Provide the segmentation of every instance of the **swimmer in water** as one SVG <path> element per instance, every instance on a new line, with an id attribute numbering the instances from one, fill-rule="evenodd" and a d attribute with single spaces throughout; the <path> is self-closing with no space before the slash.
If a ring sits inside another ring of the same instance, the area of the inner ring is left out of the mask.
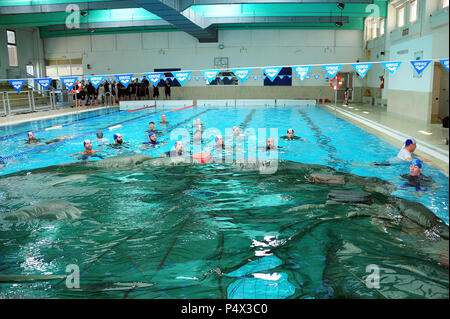
<path id="1" fill-rule="evenodd" d="M 279 137 L 279 139 L 290 140 L 297 140 L 306 141 L 306 139 L 294 135 L 294 130 L 290 128 L 290 129 L 287 130 L 287 134 L 288 135 Z"/>
<path id="2" fill-rule="evenodd" d="M 114 143 L 111 145 L 118 146 L 119 146 L 123 144 L 123 140 L 121 134 L 119 133 L 115 133 L 113 137 L 114 139 Z"/>
<path id="3" fill-rule="evenodd" d="M 214 147 L 216 151 L 218 150 L 220 151 L 225 149 L 225 146 L 223 137 L 221 135 L 217 135 L 214 140 L 215 140 L 215 144 L 216 143 Z"/>
<path id="4" fill-rule="evenodd" d="M 161 120 L 160 124 L 163 125 L 167 125 L 170 123 L 166 121 L 166 116 L 164 114 L 161 116 Z"/>
<path id="5" fill-rule="evenodd" d="M 278 149 L 279 147 L 275 145 L 275 143 L 274 138 L 270 137 L 268 139 L 267 137 L 266 144 L 266 151 Z"/>
<path id="6" fill-rule="evenodd" d="M 147 134 L 152 132 L 153 133 L 159 133 L 159 131 L 157 130 L 155 130 L 155 124 L 152 120 L 150 123 L 149 121 L 149 130 L 146 131 Z"/>
<path id="7" fill-rule="evenodd" d="M 234 125 L 232 129 L 233 131 L 233 136 L 240 136 L 241 134 L 239 127 L 235 126 Z"/>
<path id="8" fill-rule="evenodd" d="M 423 189 L 423 187 L 431 187 L 434 182 L 431 177 L 426 176 L 421 173 L 422 165 L 422 161 L 418 159 L 414 159 L 411 161 L 410 168 L 410 173 L 401 175 L 402 178 L 406 180 L 406 183 L 403 185 L 406 186 L 416 187 L 416 190 L 426 190 L 428 189 Z"/>
<path id="9" fill-rule="evenodd" d="M 157 142 L 157 137 L 155 133 L 152 132 L 148 134 L 148 139 L 150 139 L 146 142 L 143 142 L 141 146 L 141 147 L 145 146 L 149 146 L 154 147 L 157 145 L 166 145 L 169 143 L 162 143 L 158 141 Z"/>
<path id="10" fill-rule="evenodd" d="M 194 132 L 193 137 L 193 141 L 196 142 L 202 142 L 202 126 L 198 126 L 196 131 Z"/>
<path id="11" fill-rule="evenodd" d="M 41 139 L 37 139 L 33 133 L 32 132 L 28 132 L 28 137 L 26 142 L 24 143 L 27 144 L 33 144 L 37 143 L 36 146 L 45 145 L 47 145 L 55 143 L 66 140 L 67 138 L 71 138 L 73 137 L 69 135 L 60 137 L 59 138 L 55 138 L 45 142 L 41 142 Z"/>
<path id="12" fill-rule="evenodd" d="M 97 142 L 99 146 L 103 146 L 104 145 L 109 144 L 109 142 L 108 138 L 104 138 L 103 136 L 103 132 L 102 131 L 98 131 L 96 134 L 97 138 Z"/>
<path id="13" fill-rule="evenodd" d="M 85 150 L 75 154 L 70 155 L 72 156 L 83 155 L 91 156 L 100 151 L 92 149 L 92 144 L 90 140 L 88 139 L 87 139 L 83 141 L 83 143 Z"/>
<path id="14" fill-rule="evenodd" d="M 176 141 L 174 144 L 174 150 L 170 150 L 172 151 L 166 153 L 166 155 L 168 155 L 172 157 L 182 156 L 188 154 L 192 153 L 191 152 L 184 149 L 184 145 L 183 145 L 182 141 Z M 167 154 L 168 153 L 170 154 Z"/>

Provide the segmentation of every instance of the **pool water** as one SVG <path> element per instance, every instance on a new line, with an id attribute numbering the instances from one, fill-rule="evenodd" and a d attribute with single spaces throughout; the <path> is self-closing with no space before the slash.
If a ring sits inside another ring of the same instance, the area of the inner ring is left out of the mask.
<path id="1" fill-rule="evenodd" d="M 135 112 L 119 112 L 70 124 L 58 129 L 39 132 L 36 136 L 45 140 L 66 135 L 74 138 L 50 146 L 30 148 L 24 144 L 25 135 L 0 140 L 0 155 L 7 159 L 0 178 L 0 296 L 4 298 L 344 298 L 448 298 L 448 177 L 428 164 L 424 164 L 423 173 L 433 178 L 436 187 L 420 191 L 404 185 L 399 175 L 408 172 L 408 165 L 376 166 L 372 164 L 395 156 L 398 150 L 375 136 L 319 107 L 195 107 L 173 112 L 168 109 L 147 109 Z M 194 151 L 209 151 L 218 156 L 212 147 L 215 134 L 226 136 L 234 124 L 250 135 L 237 149 L 248 149 L 257 142 L 264 144 L 265 138 L 284 135 L 289 127 L 307 141 L 279 141 L 277 169 L 273 174 L 262 174 L 254 165 L 221 163 L 203 165 L 175 164 L 169 161 L 147 160 L 137 163 L 122 160 L 136 154 L 158 157 L 173 149 L 173 142 L 182 138 L 188 148 L 190 138 L 182 135 L 192 131 L 192 124 L 198 117 L 205 124 L 204 145 L 192 145 Z M 3 217 L 23 207 L 63 199 L 81 212 L 80 218 L 53 220 L 34 218 L 15 222 Z M 82 140 L 89 138 L 97 150 L 95 132 L 101 128 L 111 142 L 113 133 L 120 132 L 128 147 L 119 149 L 104 147 L 101 155 L 109 160 L 117 155 L 117 165 L 102 164 L 101 158 L 91 158 L 91 164 L 70 155 L 83 150 Z M 405 205 L 417 211 L 425 207 L 443 221 L 444 231 L 423 227 L 404 217 Z M 374 199 L 371 204 L 346 204 L 329 201 L 328 194 L 335 189 L 365 191 Z M 149 149 L 139 147 L 147 139 L 145 132 L 152 119 L 162 131 L 158 139 L 169 144 Z M 307 176 L 322 172 L 344 176 L 348 182 L 344 185 L 313 184 Z M 73 264 L 80 268 L 80 289 L 69 289 L 61 276 L 66 275 L 66 267 Z M 370 274 L 369 265 L 378 265 L 381 274 L 379 288 L 370 288 L 364 283 Z M 159 124 L 161 114 L 166 114 L 169 125 L 163 129 Z"/>

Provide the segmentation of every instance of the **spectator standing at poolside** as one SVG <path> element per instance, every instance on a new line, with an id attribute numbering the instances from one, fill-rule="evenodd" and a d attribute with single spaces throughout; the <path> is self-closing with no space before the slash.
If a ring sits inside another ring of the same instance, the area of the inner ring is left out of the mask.
<path id="1" fill-rule="evenodd" d="M 166 100 L 170 100 L 171 98 L 171 85 L 169 79 L 167 79 L 165 83 L 165 96 Z"/>
<path id="2" fill-rule="evenodd" d="M 97 91 L 98 93 L 98 99 L 100 99 L 100 103 L 103 105 L 104 104 L 105 96 L 105 89 L 103 84 L 100 84 Z"/>
<path id="3" fill-rule="evenodd" d="M 111 105 L 111 88 L 110 83 L 106 80 L 104 85 L 105 99 L 105 103 L 107 106 Z"/>
<path id="4" fill-rule="evenodd" d="M 157 85 L 153 87 L 153 99 L 158 100 L 159 98 L 159 86 Z"/>

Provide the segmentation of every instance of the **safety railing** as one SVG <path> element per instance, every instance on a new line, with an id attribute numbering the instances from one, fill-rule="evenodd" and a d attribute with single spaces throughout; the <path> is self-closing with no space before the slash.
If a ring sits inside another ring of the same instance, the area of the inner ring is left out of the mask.
<path id="1" fill-rule="evenodd" d="M 19 93 L 12 91 L 4 91 L 0 92 L 0 115 L 7 116 L 19 113 L 27 113 L 47 109 L 55 109 L 55 99 L 54 95 L 52 91 L 44 91 L 42 95 L 32 90 L 24 90 Z"/>

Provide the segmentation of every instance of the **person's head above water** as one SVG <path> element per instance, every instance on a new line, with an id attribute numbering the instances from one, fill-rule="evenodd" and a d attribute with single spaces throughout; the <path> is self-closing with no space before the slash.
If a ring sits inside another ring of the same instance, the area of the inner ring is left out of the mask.
<path id="1" fill-rule="evenodd" d="M 27 137 L 28 141 L 35 140 L 36 139 L 34 133 L 30 132 L 28 132 L 28 139 Z"/>
<path id="2" fill-rule="evenodd" d="M 410 168 L 410 175 L 413 176 L 418 176 L 421 174 L 422 162 L 422 161 L 418 159 L 413 159 L 415 160 L 411 161 Z"/>
<path id="3" fill-rule="evenodd" d="M 239 127 L 235 126 L 234 125 L 232 129 L 233 131 L 233 135 L 238 136 L 236 135 L 240 135 L 240 131 Z"/>
<path id="4" fill-rule="evenodd" d="M 88 139 L 87 139 L 83 141 L 83 145 L 84 145 L 86 151 L 88 151 L 92 150 L 92 144 L 90 140 Z"/>
<path id="5" fill-rule="evenodd" d="M 155 124 L 152 120 L 149 124 L 150 130 L 154 130 L 155 126 Z"/>
<path id="6" fill-rule="evenodd" d="M 113 137 L 115 142 L 113 143 L 118 144 L 122 144 L 123 142 L 123 141 L 122 137 L 120 133 L 115 133 Z"/>
<path id="7" fill-rule="evenodd" d="M 183 145 L 182 141 L 177 141 L 174 143 L 175 151 L 179 154 L 183 153 L 184 149 L 184 145 Z"/>
<path id="8" fill-rule="evenodd" d="M 410 138 L 406 139 L 404 148 L 406 149 L 411 153 L 413 153 L 415 151 L 416 147 L 416 142 L 413 138 Z"/>
<path id="9" fill-rule="evenodd" d="M 271 149 L 275 148 L 274 139 L 275 138 L 270 137 L 268 139 L 267 137 L 266 144 L 266 148 L 270 148 Z"/>
<path id="10" fill-rule="evenodd" d="M 164 113 L 161 117 L 162 122 L 166 122 L 166 117 Z"/>
<path id="11" fill-rule="evenodd" d="M 221 135 L 217 135 L 215 138 L 216 145 L 220 145 L 219 146 L 224 144 L 224 141 L 222 136 Z"/>
<path id="12" fill-rule="evenodd" d="M 148 134 L 148 135 L 150 142 L 156 142 L 157 138 L 155 133 L 152 132 Z"/>
<path id="13" fill-rule="evenodd" d="M 96 135 L 98 139 L 102 139 L 103 137 L 103 132 L 102 131 L 98 131 L 96 134 Z"/>
<path id="14" fill-rule="evenodd" d="M 287 136 L 290 138 L 294 137 L 294 130 L 290 128 L 290 129 L 287 130 Z"/>

